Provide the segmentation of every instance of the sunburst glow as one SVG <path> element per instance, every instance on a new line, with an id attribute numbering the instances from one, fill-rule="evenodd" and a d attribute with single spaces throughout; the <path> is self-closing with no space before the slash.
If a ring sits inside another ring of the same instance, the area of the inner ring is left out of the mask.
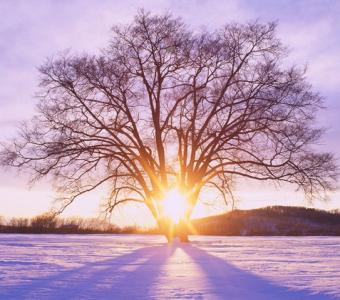
<path id="1" fill-rule="evenodd" d="M 176 189 L 171 189 L 165 193 L 164 199 L 162 200 L 162 204 L 165 215 L 171 219 L 174 223 L 178 223 L 184 216 L 187 208 L 187 205 L 185 196 Z"/>

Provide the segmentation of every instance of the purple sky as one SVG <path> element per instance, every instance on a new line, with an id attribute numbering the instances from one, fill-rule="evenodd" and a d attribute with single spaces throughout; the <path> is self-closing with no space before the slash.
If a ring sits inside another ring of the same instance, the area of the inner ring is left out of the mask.
<path id="1" fill-rule="evenodd" d="M 171 12 L 176 16 L 180 16 L 194 28 L 202 28 L 212 29 L 231 21 L 243 22 L 257 19 L 262 22 L 278 21 L 278 35 L 291 51 L 288 62 L 308 66 L 307 78 L 325 98 L 326 110 L 320 112 L 318 119 L 321 125 L 327 127 L 328 131 L 322 140 L 321 148 L 334 153 L 340 158 L 340 102 L 338 98 L 340 94 L 340 1 L 314 0 L 281 0 L 248 0 L 170 1 L 151 0 L 145 1 L 103 1 L 67 0 L 52 1 L 44 0 L 38 1 L 0 0 L 0 140 L 13 136 L 18 122 L 31 116 L 34 111 L 35 100 L 33 96 L 37 88 L 37 67 L 43 63 L 46 58 L 66 49 L 76 52 L 89 52 L 94 53 L 107 44 L 112 24 L 130 22 L 139 7 L 156 13 Z M 0 170 L 0 215 L 12 216 L 38 214 L 48 207 L 53 195 L 51 191 L 51 184 L 44 182 L 28 191 L 25 176 Z M 246 190 L 240 188 L 239 195 L 240 201 L 239 208 L 253 207 L 274 204 L 304 205 L 301 195 L 286 187 L 276 190 L 272 187 L 253 185 Z M 67 214 L 82 214 L 86 216 L 95 214 L 98 201 L 93 200 L 99 195 L 91 195 L 70 209 Z M 315 202 L 314 206 L 328 209 L 340 207 L 340 194 L 336 193 L 332 195 L 332 201 L 326 204 Z"/>

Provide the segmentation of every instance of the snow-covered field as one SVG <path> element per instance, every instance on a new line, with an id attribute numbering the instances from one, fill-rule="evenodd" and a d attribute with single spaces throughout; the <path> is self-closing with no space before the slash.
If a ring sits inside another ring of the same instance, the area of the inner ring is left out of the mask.
<path id="1" fill-rule="evenodd" d="M 327 299 L 340 298 L 340 238 L 325 237 L 191 237 L 192 243 L 187 245 L 177 244 L 167 245 L 163 237 L 157 236 L 125 235 L 4 235 L 0 236 L 0 299 L 171 299 L 175 298 L 184 299 Z"/>

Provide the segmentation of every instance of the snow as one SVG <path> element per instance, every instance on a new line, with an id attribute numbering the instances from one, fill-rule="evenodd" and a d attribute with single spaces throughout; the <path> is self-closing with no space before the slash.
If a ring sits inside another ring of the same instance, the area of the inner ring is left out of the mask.
<path id="1" fill-rule="evenodd" d="M 340 237 L 207 237 L 199 236 L 191 237 L 192 243 L 168 245 L 162 236 L 125 235 L 13 235 L 1 234 L 0 239 L 0 299 L 167 299 L 171 298 L 188 299 L 340 299 Z"/>

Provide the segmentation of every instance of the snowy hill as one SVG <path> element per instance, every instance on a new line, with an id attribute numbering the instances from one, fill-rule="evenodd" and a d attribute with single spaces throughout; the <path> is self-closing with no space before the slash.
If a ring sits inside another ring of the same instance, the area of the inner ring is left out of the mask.
<path id="1" fill-rule="evenodd" d="M 269 207 L 250 210 L 235 210 L 226 214 L 193 220 L 193 224 L 199 234 L 212 235 L 299 235 L 340 235 L 340 211 L 335 211 L 331 212 L 302 207 L 273 206 Z"/>

